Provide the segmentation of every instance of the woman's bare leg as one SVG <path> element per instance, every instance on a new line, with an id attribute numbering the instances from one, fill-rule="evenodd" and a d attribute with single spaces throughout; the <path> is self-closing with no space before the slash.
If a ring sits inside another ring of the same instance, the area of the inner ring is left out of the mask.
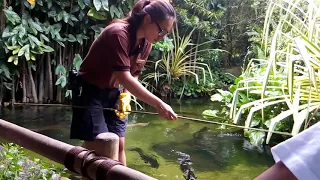
<path id="1" fill-rule="evenodd" d="M 125 149 L 124 151 L 125 147 L 125 137 L 120 137 L 119 140 L 119 160 L 125 167 L 126 165 L 126 160 Z"/>

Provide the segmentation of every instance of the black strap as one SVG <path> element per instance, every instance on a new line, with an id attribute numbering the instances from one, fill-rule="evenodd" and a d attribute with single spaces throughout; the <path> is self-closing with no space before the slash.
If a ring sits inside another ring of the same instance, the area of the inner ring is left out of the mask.
<path id="1" fill-rule="evenodd" d="M 79 146 L 76 146 L 74 147 L 68 151 L 65 157 L 64 162 L 65 167 L 69 170 L 75 173 L 77 173 L 74 168 L 75 157 L 79 154 L 84 151 L 86 151 L 88 150 L 84 148 Z"/>
<path id="2" fill-rule="evenodd" d="M 124 165 L 118 161 L 112 160 L 113 159 L 104 158 L 105 160 L 100 164 L 99 165 L 96 172 L 96 180 L 103 180 L 107 179 L 107 173 L 110 169 L 116 165 Z M 106 169 L 107 171 L 107 172 L 105 171 Z"/>
<path id="3" fill-rule="evenodd" d="M 107 177 L 107 173 L 113 166 L 118 165 L 123 165 L 118 161 L 116 161 L 105 157 L 101 157 L 95 157 L 84 163 L 83 167 L 81 169 L 82 176 L 91 179 L 87 173 L 87 170 L 89 166 L 93 163 L 98 160 L 104 160 L 98 167 L 96 173 L 96 180 L 105 180 Z M 108 171 L 105 171 L 106 170 Z"/>
<path id="4" fill-rule="evenodd" d="M 86 164 L 85 159 L 87 159 L 87 157 L 91 154 L 95 152 L 93 151 L 89 151 L 85 153 L 83 157 L 83 159 L 81 163 L 81 170 L 80 168 L 81 172 L 81 175 L 84 177 L 86 177 L 90 179 L 89 175 L 87 173 L 87 166 L 85 166 Z M 90 159 L 88 162 L 91 161 Z"/>
<path id="5" fill-rule="evenodd" d="M 96 174 L 96 180 L 105 180 L 107 177 L 107 173 L 110 169 L 116 165 L 124 165 L 118 161 L 116 161 L 106 157 L 100 157 L 102 156 L 92 158 L 88 161 L 85 161 L 90 154 L 94 153 L 94 151 L 91 151 L 79 146 L 75 146 L 74 148 L 70 149 L 67 153 L 65 157 L 64 164 L 67 169 L 75 173 L 78 173 L 74 168 L 75 157 L 79 154 L 84 151 L 87 151 L 84 155 L 81 162 L 81 168 L 80 166 L 81 174 L 82 176 L 92 180 L 89 176 L 87 172 L 88 171 L 88 167 L 94 162 L 98 160 L 104 160 L 104 161 L 100 163 L 97 169 Z"/>

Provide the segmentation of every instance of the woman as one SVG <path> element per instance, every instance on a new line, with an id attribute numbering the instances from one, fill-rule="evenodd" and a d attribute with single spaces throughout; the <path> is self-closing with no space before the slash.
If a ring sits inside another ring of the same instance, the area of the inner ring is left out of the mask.
<path id="1" fill-rule="evenodd" d="M 70 135 L 71 139 L 80 139 L 85 141 L 85 147 L 100 152 L 103 147 L 99 139 L 105 132 L 113 132 L 119 136 L 119 161 L 126 166 L 126 158 L 124 150 L 126 125 L 128 121 L 126 111 L 130 110 L 130 96 L 129 92 L 141 100 L 157 109 L 160 115 L 169 120 L 178 119 L 172 108 L 150 92 L 137 80 L 141 71 L 145 64 L 151 50 L 152 43 L 159 41 L 171 30 L 176 19 L 176 14 L 171 4 L 165 0 L 140 0 L 135 5 L 129 16 L 125 19 L 117 20 L 108 25 L 93 43 L 89 51 L 80 68 L 78 75 L 82 82 L 81 84 L 82 88 L 78 95 L 74 90 L 73 99 L 73 104 L 88 107 L 87 109 L 74 108 Z M 118 108 L 117 105 L 120 99 L 120 110 L 115 112 L 113 111 L 103 111 L 103 108 Z M 120 88 L 120 84 L 124 87 L 123 93 Z M 100 155 L 105 155 L 101 152 Z"/>

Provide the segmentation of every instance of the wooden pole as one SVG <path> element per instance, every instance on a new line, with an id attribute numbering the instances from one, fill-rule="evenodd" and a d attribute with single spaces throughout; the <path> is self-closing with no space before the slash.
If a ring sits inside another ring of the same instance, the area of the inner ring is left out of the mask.
<path id="1" fill-rule="evenodd" d="M 68 155 L 70 158 L 70 150 L 72 150 L 76 147 L 65 143 L 51 138 L 32 131 L 16 125 L 1 119 L 0 120 L 0 137 L 19 145 L 25 148 L 37 153 L 50 159 L 61 164 L 65 165 L 66 156 Z M 153 180 L 155 179 L 140 172 L 124 166 L 120 165 L 116 165 L 112 166 L 109 162 L 116 162 L 109 159 L 103 159 L 101 160 L 97 160 L 92 162 L 85 170 L 90 179 L 103 179 L 136 180 Z M 84 151 L 74 156 L 74 163 L 73 168 L 75 169 L 76 173 L 81 174 L 81 170 L 84 166 L 83 162 L 88 162 L 94 158 L 99 158 L 93 151 L 89 156 L 85 157 L 86 151 Z M 97 173 L 98 167 L 103 170 L 104 178 L 96 177 Z M 107 166 L 98 166 L 102 163 L 107 164 Z"/>

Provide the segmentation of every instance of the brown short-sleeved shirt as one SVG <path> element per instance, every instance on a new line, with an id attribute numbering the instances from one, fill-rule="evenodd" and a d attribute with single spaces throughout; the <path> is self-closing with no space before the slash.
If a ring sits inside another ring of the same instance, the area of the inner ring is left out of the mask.
<path id="1" fill-rule="evenodd" d="M 104 29 L 98 37 L 93 43 L 80 68 L 79 73 L 83 79 L 89 83 L 98 87 L 102 89 L 107 88 L 119 88 L 119 83 L 117 79 L 114 75 L 114 71 L 129 71 L 133 75 L 137 75 L 141 73 L 141 71 L 145 64 L 150 53 L 152 45 L 145 39 L 140 50 L 136 53 L 130 53 L 132 48 L 131 49 L 130 35 L 128 31 L 128 24 L 121 22 L 117 22 L 109 25 Z"/>

